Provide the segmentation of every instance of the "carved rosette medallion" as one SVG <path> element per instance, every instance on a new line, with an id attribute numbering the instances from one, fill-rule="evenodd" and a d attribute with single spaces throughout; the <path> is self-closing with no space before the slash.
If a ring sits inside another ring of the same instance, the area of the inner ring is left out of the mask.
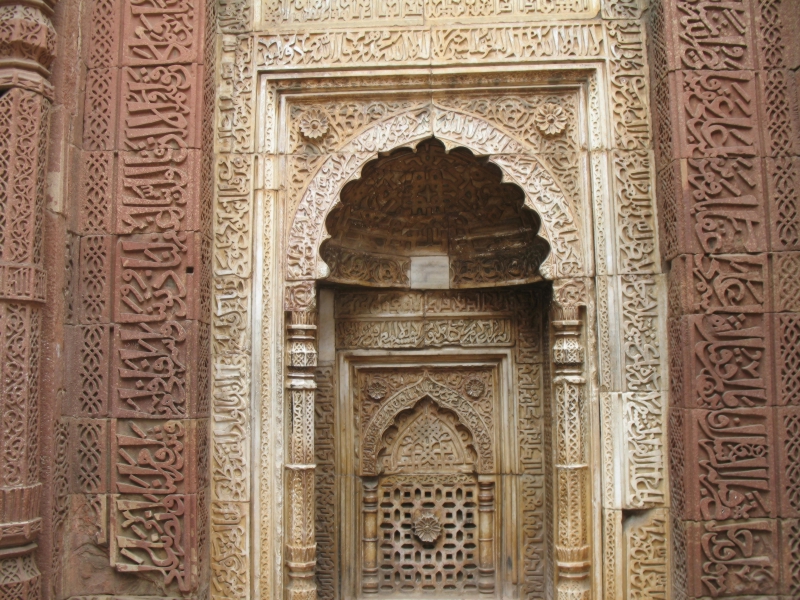
<path id="1" fill-rule="evenodd" d="M 415 535 L 424 543 L 430 544 L 436 541 L 442 535 L 442 526 L 437 516 L 433 512 L 427 511 L 417 516 L 413 523 L 413 530 Z"/>
<path id="2" fill-rule="evenodd" d="M 546 103 L 536 108 L 534 117 L 537 128 L 545 135 L 551 136 L 559 134 L 564 130 L 567 124 L 567 115 L 563 108 L 557 104 L 551 103 Z"/>
<path id="3" fill-rule="evenodd" d="M 486 388 L 484 383 L 479 379 L 475 378 L 471 378 L 466 382 L 465 386 L 465 390 L 468 396 L 472 398 L 479 398 L 484 392 Z"/>
<path id="4" fill-rule="evenodd" d="M 315 108 L 310 108 L 300 116 L 299 127 L 302 134 L 307 138 L 313 140 L 319 139 L 326 135 L 330 126 L 328 116 L 321 109 Z"/>

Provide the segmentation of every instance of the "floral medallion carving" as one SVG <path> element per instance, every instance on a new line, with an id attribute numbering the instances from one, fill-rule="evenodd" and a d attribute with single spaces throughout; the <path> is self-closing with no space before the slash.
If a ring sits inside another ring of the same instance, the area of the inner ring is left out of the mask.
<path id="1" fill-rule="evenodd" d="M 552 136 L 560 133 L 565 129 L 567 122 L 567 115 L 562 107 L 553 103 L 546 103 L 537 108 L 534 117 L 537 128 L 545 135 Z"/>
<path id="2" fill-rule="evenodd" d="M 326 135 L 330 126 L 328 116 L 321 110 L 317 108 L 309 108 L 306 112 L 302 113 L 299 119 L 299 126 L 300 130 L 305 137 L 312 140 L 316 140 Z"/>
<path id="3" fill-rule="evenodd" d="M 431 543 L 436 541 L 442 534 L 442 526 L 439 519 L 433 512 L 425 511 L 418 515 L 413 522 L 413 530 L 415 535 L 424 543 Z"/>

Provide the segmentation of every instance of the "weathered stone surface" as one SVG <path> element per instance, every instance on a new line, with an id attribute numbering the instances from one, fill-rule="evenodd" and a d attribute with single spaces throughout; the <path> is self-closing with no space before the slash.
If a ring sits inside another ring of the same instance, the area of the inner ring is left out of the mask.
<path id="1" fill-rule="evenodd" d="M 640 0 L 330 2 L 156 0 L 62 0 L 62 4 L 10 3 L 0 9 L 0 463 L 1 596 L 20 598 L 321 598 L 422 591 L 425 568 L 443 576 L 429 587 L 445 592 L 447 574 L 458 571 L 457 591 L 524 598 L 795 597 L 800 570 L 796 459 L 800 397 L 800 186 L 797 15 L 791 0 Z M 403 494 L 430 490 L 456 494 L 467 520 L 455 524 L 443 499 L 413 500 L 414 514 L 395 519 L 382 513 Z M 404 543 L 424 553 L 454 527 L 463 533 L 454 564 L 399 557 Z M 434 286 L 419 278 L 418 266 L 434 259 L 440 267 Z M 441 447 L 428 455 L 420 450 L 435 430 Z M 535 286 L 536 294 L 521 302 L 519 285 Z M 337 413 L 351 400 L 355 421 Z"/>

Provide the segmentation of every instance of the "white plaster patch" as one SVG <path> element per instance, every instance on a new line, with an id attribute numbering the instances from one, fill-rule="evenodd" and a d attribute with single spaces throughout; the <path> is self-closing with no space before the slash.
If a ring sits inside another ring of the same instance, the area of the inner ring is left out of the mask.
<path id="1" fill-rule="evenodd" d="M 410 259 L 410 285 L 411 289 L 449 289 L 449 284 L 450 280 L 449 273 L 449 258 L 445 255 L 439 256 L 412 256 Z"/>

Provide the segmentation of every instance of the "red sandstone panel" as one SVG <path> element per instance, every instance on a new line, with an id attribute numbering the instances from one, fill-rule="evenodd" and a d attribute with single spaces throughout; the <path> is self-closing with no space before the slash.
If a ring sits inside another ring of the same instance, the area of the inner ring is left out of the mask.
<path id="1" fill-rule="evenodd" d="M 80 202 L 78 220 L 78 233 L 85 234 L 106 234 L 111 232 L 111 225 L 114 188 L 113 184 L 115 160 L 114 152 L 105 151 L 81 152 L 81 158 L 79 192 Z"/>
<path id="2" fill-rule="evenodd" d="M 116 322 L 130 324 L 199 319 L 200 285 L 200 272 L 198 264 L 201 238 L 199 234 L 168 231 L 164 233 L 144 234 L 119 238 L 116 251 L 115 294 L 114 318 Z"/>
<path id="3" fill-rule="evenodd" d="M 83 121 L 83 149 L 87 151 L 113 150 L 116 146 L 116 121 L 119 101 L 118 88 L 118 68 L 101 68 L 89 70 L 86 76 Z"/>
<path id="4" fill-rule="evenodd" d="M 162 149 L 120 153 L 120 171 L 117 181 L 115 234 L 143 233 L 165 231 L 197 231 L 199 227 L 199 206 L 196 200 L 199 196 L 201 151 L 184 148 Z"/>
<path id="5" fill-rule="evenodd" d="M 748 0 L 729 0 L 725 2 L 699 2 L 687 0 L 664 3 L 672 8 L 674 17 L 668 21 L 677 31 L 673 42 L 678 59 L 671 61 L 675 68 L 684 69 L 737 70 L 754 68 L 754 43 L 752 27 L 749 26 L 751 19 L 751 8 Z"/>
<path id="6" fill-rule="evenodd" d="M 109 460 L 111 455 L 109 444 L 108 419 L 77 419 L 71 421 L 70 439 L 72 444 L 72 460 L 70 461 L 72 493 L 93 494 L 104 494 L 109 492 L 108 480 Z"/>
<path id="7" fill-rule="evenodd" d="M 769 204 L 771 248 L 775 250 L 795 250 L 800 249 L 800 158 L 788 156 L 780 156 L 765 159 L 765 167 Z"/>
<path id="8" fill-rule="evenodd" d="M 800 517 L 800 405 L 790 407 L 781 407 L 776 410 L 775 420 L 776 430 L 776 443 L 779 479 L 777 487 L 780 508 L 779 513 L 781 517 Z"/>
<path id="9" fill-rule="evenodd" d="M 120 149 L 134 151 L 189 148 L 198 148 L 200 143 L 201 120 L 195 116 L 199 117 L 202 98 L 202 67 L 196 64 L 130 67 L 122 69 L 121 82 L 122 105 L 120 123 Z"/>
<path id="10" fill-rule="evenodd" d="M 204 2 L 196 0 L 178 0 L 167 4 L 158 0 L 138 0 L 134 2 L 125 2 L 124 6 L 122 62 L 126 65 L 188 64 L 202 61 L 202 42 Z"/>
<path id="11" fill-rule="evenodd" d="M 763 139 L 763 156 L 773 156 L 795 154 L 800 150 L 797 146 L 800 142 L 797 137 L 798 127 L 796 109 L 792 107 L 793 96 L 789 86 L 793 86 L 793 75 L 790 71 L 783 69 L 771 69 L 758 72 L 759 90 L 759 120 L 762 125 L 761 131 Z"/>
<path id="12" fill-rule="evenodd" d="M 78 302 L 79 319 L 81 324 L 90 324 L 109 323 L 111 315 L 111 293 L 113 258 L 113 238 L 109 236 L 85 236 L 80 239 L 79 295 Z"/>
<path id="13" fill-rule="evenodd" d="M 687 314 L 729 314 L 769 312 L 772 305 L 768 255 L 763 254 L 693 255 L 682 255 L 673 260 L 669 274 L 670 284 L 670 302 L 676 304 L 670 314 Z"/>
<path id="14" fill-rule="evenodd" d="M 780 550 L 779 555 L 781 560 L 782 578 L 782 593 L 793 599 L 800 598 L 800 522 L 796 519 L 789 519 L 780 521 Z"/>
<path id="15" fill-rule="evenodd" d="M 86 33 L 84 40 L 85 46 L 82 53 L 89 69 L 109 67 L 115 67 L 119 64 L 120 44 L 119 32 L 122 12 L 122 0 L 90 0 L 89 6 L 84 12 L 85 23 L 83 29 Z"/>
<path id="16" fill-rule="evenodd" d="M 773 405 L 774 383 L 771 376 L 772 365 L 771 330 L 768 314 L 731 314 L 694 315 L 683 318 L 687 343 L 684 352 L 683 386 L 684 390 L 684 406 L 688 408 L 722 409 L 760 407 Z"/>
<path id="17" fill-rule="evenodd" d="M 687 563 L 689 594 L 694 597 L 723 597 L 745 595 L 773 595 L 778 593 L 780 574 L 778 520 L 756 519 L 742 522 L 686 522 L 688 557 Z"/>
<path id="18" fill-rule="evenodd" d="M 692 230 L 685 233 L 685 240 L 693 252 L 728 254 L 744 252 L 754 253 L 767 250 L 767 228 L 760 159 L 751 155 L 738 155 L 726 146 L 722 152 L 732 154 L 728 156 L 718 156 L 716 148 L 704 142 L 698 142 L 688 145 L 696 149 L 690 152 L 696 155 L 702 151 L 708 155 L 681 160 L 683 203 L 684 210 L 689 212 L 684 217 L 685 226 Z M 707 137 L 712 141 L 716 141 L 718 136 L 734 135 L 730 132 L 720 133 L 714 128 L 693 124 L 690 139 Z"/>
<path id="19" fill-rule="evenodd" d="M 775 376 L 776 390 L 775 405 L 800 405 L 800 314 L 794 313 L 778 313 L 772 316 L 774 335 Z"/>
<path id="20" fill-rule="evenodd" d="M 197 406 L 199 400 L 198 383 L 200 378 L 199 345 L 198 339 L 202 330 L 206 325 L 196 321 L 121 324 L 115 328 L 112 372 L 114 389 L 110 412 L 112 416 L 122 418 L 183 418 L 196 416 L 202 408 Z"/>
<path id="21" fill-rule="evenodd" d="M 774 291 L 774 312 L 780 312 L 792 311 L 800 312 L 800 252 L 779 252 L 771 255 L 772 269 L 772 287 Z"/>
<path id="22" fill-rule="evenodd" d="M 710 521 L 725 521 L 777 516 L 775 464 L 778 449 L 774 447 L 773 412 L 770 408 L 745 410 L 689 411 L 685 413 L 685 440 L 686 445 L 684 470 L 686 491 L 685 519 Z"/>
<path id="23" fill-rule="evenodd" d="M 65 354 L 68 362 L 69 397 L 63 414 L 90 417 L 103 417 L 108 415 L 108 398 L 110 379 L 109 367 L 111 348 L 110 325 L 88 325 L 67 328 L 67 349 Z"/>
<path id="24" fill-rule="evenodd" d="M 675 75 L 673 94 L 678 103 L 678 122 L 674 124 L 678 145 L 676 149 L 678 157 L 701 159 L 705 157 L 753 157 L 760 154 L 761 146 L 757 116 L 758 86 L 754 73 L 750 71 L 677 71 Z"/>

